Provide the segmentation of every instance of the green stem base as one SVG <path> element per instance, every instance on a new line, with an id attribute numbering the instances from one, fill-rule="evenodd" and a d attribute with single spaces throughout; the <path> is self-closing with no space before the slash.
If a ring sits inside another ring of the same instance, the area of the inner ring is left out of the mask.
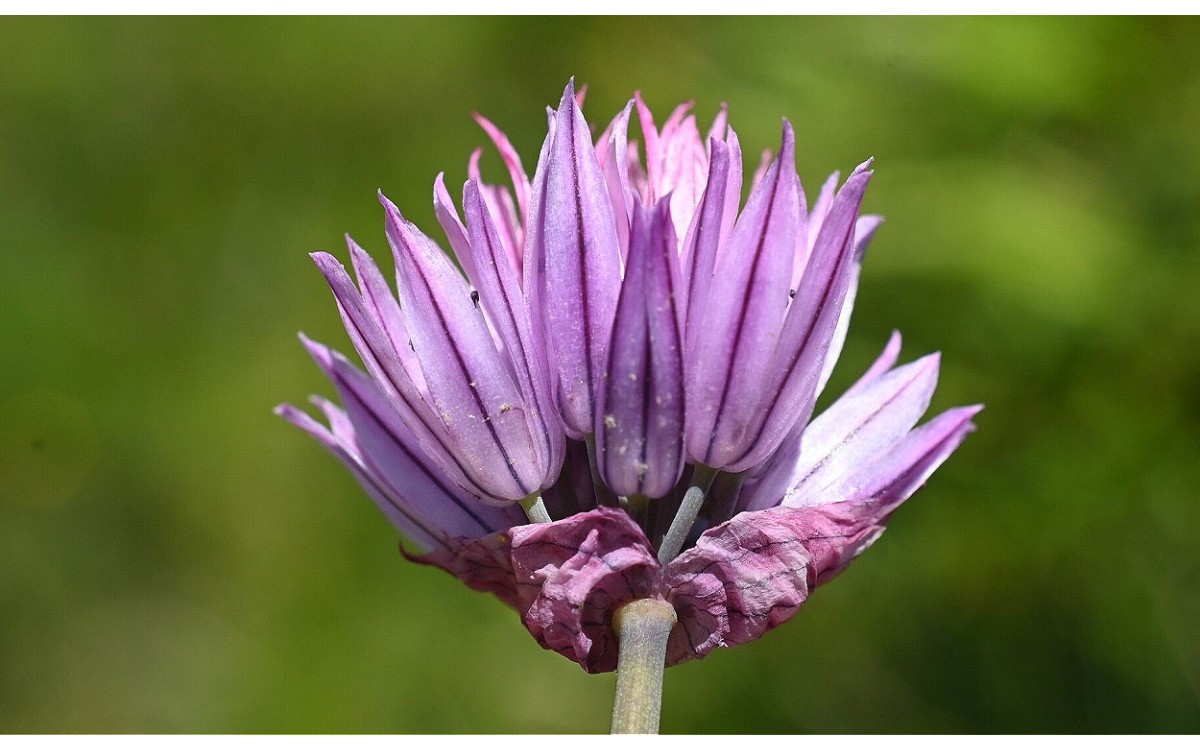
<path id="1" fill-rule="evenodd" d="M 617 610 L 614 616 L 614 626 L 619 637 L 617 678 L 611 734 L 657 734 L 660 720 L 663 676 L 668 638 L 677 619 L 673 607 L 665 601 L 653 599 L 643 599 L 633 601 Z"/>

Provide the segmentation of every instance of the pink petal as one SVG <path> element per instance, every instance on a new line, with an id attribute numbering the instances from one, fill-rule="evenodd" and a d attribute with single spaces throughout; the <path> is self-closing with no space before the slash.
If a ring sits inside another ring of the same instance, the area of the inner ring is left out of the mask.
<path id="1" fill-rule="evenodd" d="M 478 113 L 474 113 L 473 117 L 493 142 L 499 152 L 512 180 L 520 216 L 524 217 L 528 215 L 530 191 L 530 184 L 519 155 L 505 134 L 501 131 L 489 120 Z"/>

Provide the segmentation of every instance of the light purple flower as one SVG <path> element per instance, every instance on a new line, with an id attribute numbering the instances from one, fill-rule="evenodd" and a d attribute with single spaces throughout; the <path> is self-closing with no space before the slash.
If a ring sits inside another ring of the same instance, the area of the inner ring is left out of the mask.
<path id="1" fill-rule="evenodd" d="M 506 136 L 488 120 L 476 116 L 507 167 L 512 188 L 484 183 L 473 153 L 460 214 L 440 174 L 434 184 L 434 210 L 462 270 L 384 198 L 385 225 L 396 263 L 398 298 L 366 252 L 349 242 L 357 284 L 331 255 L 315 253 L 366 373 L 320 343 L 303 342 L 333 384 L 343 407 L 316 398 L 327 425 L 287 404 L 277 410 L 340 458 L 415 549 L 404 551 L 413 560 L 438 566 L 513 606 L 538 641 L 596 673 L 616 668 L 613 611 L 636 598 L 663 599 L 674 607 L 678 620 L 667 649 L 671 664 L 754 639 L 792 616 L 815 587 L 831 578 L 879 537 L 891 513 L 924 483 L 970 432 L 979 406 L 953 408 L 918 426 L 937 384 L 937 354 L 898 367 L 900 336 L 895 333 L 877 361 L 840 399 L 809 421 L 845 339 L 866 245 L 882 220 L 859 213 L 871 171 L 864 163 L 839 187 L 837 173 L 826 182 L 810 209 L 795 169 L 793 129 L 785 120 L 778 154 L 762 163 L 742 207 L 742 151 L 723 106 L 703 139 L 689 103 L 679 107 L 659 127 L 639 94 L 615 117 L 595 142 L 570 83 L 550 120 L 532 181 Z M 680 509 L 688 487 L 708 492 L 695 517 Z M 552 521 L 528 524 L 523 512 L 539 495 Z M 676 557 L 663 542 L 675 519 L 683 549 Z M 635 110 L 645 150 L 641 153 L 627 132 Z"/>

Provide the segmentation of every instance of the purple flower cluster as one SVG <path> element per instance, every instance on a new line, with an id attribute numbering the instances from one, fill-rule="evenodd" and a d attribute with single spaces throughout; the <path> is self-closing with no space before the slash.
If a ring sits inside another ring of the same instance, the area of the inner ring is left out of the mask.
<path id="1" fill-rule="evenodd" d="M 346 465 L 398 529 L 422 549 L 405 553 L 418 562 L 436 565 L 513 606 L 538 641 L 596 673 L 616 666 L 613 611 L 634 599 L 659 598 L 673 605 L 678 619 L 667 649 L 671 664 L 754 639 L 792 616 L 814 587 L 834 576 L 880 535 L 891 512 L 914 492 L 971 431 L 978 406 L 951 409 L 918 426 L 937 384 L 937 354 L 897 367 L 901 339 L 895 333 L 876 362 L 841 398 L 810 422 L 814 406 L 844 342 L 864 252 L 881 218 L 858 213 L 872 173 L 864 163 L 842 184 L 834 173 L 809 207 L 794 166 L 794 138 L 786 120 L 778 154 L 759 165 L 743 207 L 742 151 L 723 107 L 703 139 L 688 104 L 679 106 L 659 128 L 638 95 L 595 141 L 570 83 L 550 121 L 532 182 L 506 136 L 479 116 L 511 175 L 512 189 L 483 183 L 474 153 L 459 213 L 440 174 L 433 189 L 436 214 L 460 267 L 383 196 L 387 237 L 395 258 L 397 295 L 367 253 L 348 241 L 355 279 L 328 253 L 312 256 L 328 282 L 366 374 L 336 352 L 305 338 L 304 344 L 337 390 L 342 406 L 315 398 L 327 425 L 288 404 L 277 412 L 315 438 Z M 627 134 L 635 111 L 640 123 L 645 158 Z"/>

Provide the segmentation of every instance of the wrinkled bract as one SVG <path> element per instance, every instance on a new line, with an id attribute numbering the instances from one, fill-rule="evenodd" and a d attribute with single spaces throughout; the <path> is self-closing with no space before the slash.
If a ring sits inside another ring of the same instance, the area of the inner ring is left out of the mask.
<path id="1" fill-rule="evenodd" d="M 952 408 L 919 425 L 935 390 L 940 361 L 936 353 L 901 366 L 898 332 L 863 377 L 815 419 L 809 420 L 845 341 L 866 248 L 882 219 L 859 213 L 872 172 L 866 161 L 841 184 L 835 172 L 810 206 L 795 170 L 793 128 L 784 120 L 778 155 L 764 155 L 742 206 L 742 152 L 723 105 L 703 139 L 690 103 L 679 106 L 659 125 L 638 93 L 595 140 L 572 83 L 548 117 L 548 131 L 532 178 L 507 137 L 489 119 L 475 117 L 502 157 L 512 187 L 484 183 L 477 150 L 469 161 L 460 212 L 441 174 L 434 180 L 434 211 L 459 266 L 382 195 L 386 233 L 396 266 L 395 292 L 368 253 L 348 239 L 355 279 L 328 253 L 314 253 L 366 373 L 322 344 L 303 339 L 343 404 L 314 398 L 325 423 L 288 404 L 276 410 L 340 459 L 411 545 L 405 556 L 443 569 L 514 608 L 538 642 L 596 673 L 616 668 L 615 610 L 638 598 L 666 600 L 678 615 L 666 654 L 670 665 L 753 640 L 793 616 L 815 588 L 836 575 L 881 535 L 890 516 L 963 441 L 980 406 Z M 708 491 L 677 555 L 662 542 L 691 484 Z M 552 521 L 530 524 L 522 510 L 540 498 Z"/>

